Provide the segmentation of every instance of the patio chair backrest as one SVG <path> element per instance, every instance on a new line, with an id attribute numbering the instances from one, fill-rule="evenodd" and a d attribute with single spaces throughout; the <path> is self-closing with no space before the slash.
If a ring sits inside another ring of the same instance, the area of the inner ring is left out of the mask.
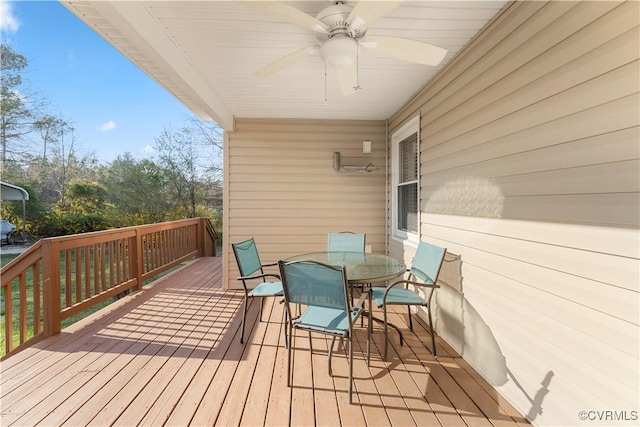
<path id="1" fill-rule="evenodd" d="M 444 257 L 446 249 L 424 242 L 420 241 L 409 273 L 427 284 L 435 284 L 437 280 Z"/>
<path id="2" fill-rule="evenodd" d="M 347 281 L 344 267 L 335 267 L 313 261 L 295 261 L 289 262 L 279 261 L 285 300 L 288 303 L 345 310 L 345 316 L 349 309 L 349 299 L 347 293 Z"/>
<path id="3" fill-rule="evenodd" d="M 366 235 L 361 233 L 342 232 L 338 233 L 328 233 L 328 251 L 340 251 L 361 252 L 365 252 L 365 245 Z"/>
<path id="4" fill-rule="evenodd" d="M 261 263 L 255 242 L 253 238 L 238 243 L 232 244 L 232 246 L 239 270 L 241 276 L 252 276 L 256 271 L 261 270 Z"/>

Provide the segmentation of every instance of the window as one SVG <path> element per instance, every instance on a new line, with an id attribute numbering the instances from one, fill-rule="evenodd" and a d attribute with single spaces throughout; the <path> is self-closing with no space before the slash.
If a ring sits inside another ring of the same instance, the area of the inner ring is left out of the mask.
<path id="1" fill-rule="evenodd" d="M 392 174 L 393 196 L 392 224 L 393 236 L 400 239 L 418 240 L 419 231 L 419 151 L 418 147 L 419 115 L 406 124 L 392 135 Z"/>

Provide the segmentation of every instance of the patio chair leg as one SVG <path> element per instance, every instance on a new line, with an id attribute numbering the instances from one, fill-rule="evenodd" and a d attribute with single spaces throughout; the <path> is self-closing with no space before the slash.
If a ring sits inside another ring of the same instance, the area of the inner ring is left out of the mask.
<path id="1" fill-rule="evenodd" d="M 385 340 L 384 347 L 384 357 L 383 357 L 385 361 L 387 360 L 388 344 L 388 330 L 387 313 L 386 306 L 383 306 L 383 310 L 384 330 L 384 342 Z"/>
<path id="2" fill-rule="evenodd" d="M 243 314 L 241 330 L 240 342 L 244 344 L 245 318 L 246 320 L 247 309 L 247 305 L 248 303 L 246 295 L 245 295 L 243 303 Z"/>
<path id="3" fill-rule="evenodd" d="M 432 344 L 432 348 L 434 357 L 437 357 L 436 346 L 433 325 L 431 313 L 431 307 L 429 304 L 427 307 L 429 322 L 431 336 Z"/>
<path id="4" fill-rule="evenodd" d="M 365 318 L 361 317 L 360 327 L 363 327 L 364 325 L 364 319 Z M 365 290 L 365 286 L 372 286 L 369 284 L 367 285 L 362 285 L 361 292 L 364 292 Z"/>
<path id="5" fill-rule="evenodd" d="M 262 322 L 262 316 L 263 308 L 264 298 L 260 298 L 259 316 L 259 321 Z"/>
<path id="6" fill-rule="evenodd" d="M 294 336 L 293 335 L 291 326 L 289 324 L 288 328 L 289 334 L 289 340 L 290 340 L 288 349 L 287 368 L 287 386 L 291 388 L 292 378 L 292 370 L 291 361 L 293 344 L 293 340 Z"/>
<path id="7" fill-rule="evenodd" d="M 372 304 L 371 306 L 372 301 L 371 292 L 369 291 L 368 299 L 369 311 L 367 329 L 368 336 L 367 337 L 367 366 L 370 366 L 370 351 L 372 331 L 372 320 L 373 316 L 372 309 Z"/>
<path id="8" fill-rule="evenodd" d="M 285 308 L 284 313 L 284 322 L 283 324 L 284 330 L 285 348 L 288 349 L 289 347 L 288 326 L 288 312 Z"/>
<path id="9" fill-rule="evenodd" d="M 413 324 L 412 319 L 411 306 L 408 306 L 407 305 L 410 330 L 411 331 L 413 332 Z"/>
<path id="10" fill-rule="evenodd" d="M 331 344 L 329 348 L 328 357 L 328 370 L 329 376 L 333 376 L 332 373 L 332 365 L 331 363 L 333 350 L 335 343 L 336 337 L 335 335 L 332 339 Z"/>
<path id="11" fill-rule="evenodd" d="M 352 340 L 353 338 L 351 334 L 350 334 L 348 339 L 349 343 L 349 391 L 348 389 L 349 395 L 349 404 L 352 404 L 353 380 L 353 345 Z"/>
<path id="12" fill-rule="evenodd" d="M 371 343 L 372 329 L 371 317 L 368 318 L 367 327 L 367 366 L 370 366 Z"/>

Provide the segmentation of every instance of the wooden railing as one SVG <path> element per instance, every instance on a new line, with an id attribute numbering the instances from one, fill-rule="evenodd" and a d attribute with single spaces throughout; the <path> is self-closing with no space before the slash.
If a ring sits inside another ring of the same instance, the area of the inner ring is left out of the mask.
<path id="1" fill-rule="evenodd" d="M 216 256 L 216 241 L 218 237 L 209 220 L 205 218 L 191 219 L 44 239 L 39 241 L 0 270 L 1 283 L 0 320 L 2 327 L 0 342 L 0 356 L 6 357 L 46 337 L 59 333 L 62 327 L 62 321 L 119 294 L 142 289 L 145 282 L 191 258 L 209 256 Z"/>

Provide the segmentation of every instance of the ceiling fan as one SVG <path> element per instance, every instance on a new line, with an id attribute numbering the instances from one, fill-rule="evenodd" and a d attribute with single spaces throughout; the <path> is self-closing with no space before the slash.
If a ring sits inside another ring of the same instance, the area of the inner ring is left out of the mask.
<path id="1" fill-rule="evenodd" d="M 270 63 L 254 74 L 259 77 L 268 77 L 311 56 L 320 56 L 326 65 L 336 70 L 337 79 L 343 95 L 351 95 L 361 88 L 358 84 L 358 52 L 359 46 L 372 52 L 416 63 L 433 66 L 438 65 L 445 57 L 447 50 L 430 44 L 410 39 L 385 36 L 365 37 L 368 27 L 398 6 L 402 1 L 360 1 L 354 6 L 347 5 L 344 1 L 337 1 L 320 11 L 315 18 L 289 5 L 276 1 L 242 1 L 251 7 L 313 31 L 319 43 L 293 52 Z"/>

